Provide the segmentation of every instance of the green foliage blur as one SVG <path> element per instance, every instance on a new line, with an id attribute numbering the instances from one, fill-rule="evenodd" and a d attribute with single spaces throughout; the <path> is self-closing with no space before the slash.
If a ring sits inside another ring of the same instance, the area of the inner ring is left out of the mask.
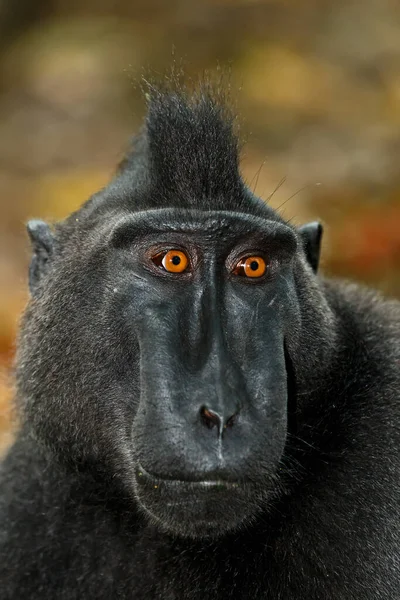
<path id="1" fill-rule="evenodd" d="M 61 0 L 1 0 L 0 11 L 0 440 L 8 444 L 10 432 L 10 368 L 14 351 L 17 322 L 27 298 L 27 274 L 29 251 L 24 225 L 29 217 L 60 220 L 107 182 L 128 145 L 130 136 L 139 128 L 144 111 L 140 80 L 142 76 L 164 76 L 174 64 L 183 66 L 188 79 L 195 81 L 207 70 L 226 70 L 233 104 L 238 114 L 243 145 L 243 175 L 256 192 L 298 224 L 318 217 L 325 225 L 325 242 L 322 267 L 326 273 L 358 280 L 400 297 L 400 4 L 395 0 L 130 0 L 73 0 L 67 3 Z"/>

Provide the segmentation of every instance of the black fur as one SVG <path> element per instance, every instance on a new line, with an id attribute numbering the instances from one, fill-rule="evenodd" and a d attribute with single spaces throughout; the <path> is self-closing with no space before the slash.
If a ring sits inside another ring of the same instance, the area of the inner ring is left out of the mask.
<path id="1" fill-rule="evenodd" d="M 153 600 L 256 600 L 396 600 L 400 591 L 399 385 L 400 381 L 400 305 L 354 285 L 329 281 L 314 275 L 318 266 L 321 229 L 315 223 L 298 231 L 250 192 L 239 176 L 237 144 L 229 114 L 210 94 L 201 91 L 190 100 L 182 92 L 152 93 L 146 125 L 112 182 L 51 232 L 43 223 L 29 226 L 35 252 L 30 274 L 32 297 L 22 322 L 17 361 L 17 401 L 21 422 L 20 433 L 2 464 L 0 479 L 0 600 Z M 179 247 L 191 256 L 191 269 L 179 276 L 162 271 L 151 259 L 161 249 Z M 258 282 L 232 274 L 241 255 L 264 254 L 269 268 Z"/>

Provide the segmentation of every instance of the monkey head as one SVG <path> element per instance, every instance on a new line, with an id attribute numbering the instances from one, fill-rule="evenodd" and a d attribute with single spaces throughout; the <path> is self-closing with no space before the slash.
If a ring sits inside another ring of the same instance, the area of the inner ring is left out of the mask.
<path id="1" fill-rule="evenodd" d="M 114 180 L 68 219 L 52 228 L 38 220 L 28 225 L 34 252 L 30 270 L 31 299 L 25 315 L 19 344 L 18 393 L 24 424 L 48 450 L 72 468 L 96 472 L 108 487 L 119 481 L 124 497 L 130 499 L 153 523 L 170 533 L 197 538 L 216 537 L 247 524 L 281 492 L 287 434 L 301 414 L 295 397 L 329 361 L 331 347 L 325 342 L 333 333 L 332 314 L 316 281 L 321 231 L 317 223 L 297 230 L 252 193 L 239 176 L 237 146 L 230 119 L 211 97 L 201 94 L 191 101 L 180 94 L 159 94 L 151 100 L 146 126 Z M 324 345 L 318 341 L 324 330 Z"/>

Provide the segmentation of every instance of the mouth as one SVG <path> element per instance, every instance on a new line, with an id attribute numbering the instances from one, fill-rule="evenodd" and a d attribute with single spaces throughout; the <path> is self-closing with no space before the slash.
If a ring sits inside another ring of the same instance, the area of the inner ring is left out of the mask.
<path id="1" fill-rule="evenodd" d="M 135 488 L 137 499 L 142 510 L 151 519 L 149 520 L 169 533 L 173 533 L 185 537 L 199 538 L 206 537 L 217 537 L 237 527 L 252 513 L 258 509 L 254 502 L 255 498 L 260 497 L 253 484 L 249 482 L 229 481 L 222 478 L 207 478 L 203 475 L 200 480 L 172 479 L 164 478 L 149 472 L 139 464 L 135 471 Z"/>
<path id="2" fill-rule="evenodd" d="M 220 490 L 234 490 L 248 484 L 241 483 L 238 481 L 232 481 L 220 478 L 207 478 L 195 480 L 189 479 L 179 479 L 167 478 L 151 473 L 145 469 L 139 464 L 137 468 L 136 475 L 139 481 L 148 485 L 152 485 L 154 489 L 159 489 L 160 486 L 174 487 L 178 489 L 199 490 L 207 490 L 211 491 Z"/>

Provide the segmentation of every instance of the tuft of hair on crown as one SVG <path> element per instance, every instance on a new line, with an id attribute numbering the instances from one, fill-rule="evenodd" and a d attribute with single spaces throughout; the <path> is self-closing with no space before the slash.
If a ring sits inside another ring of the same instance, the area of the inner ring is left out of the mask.
<path id="1" fill-rule="evenodd" d="M 148 108 L 144 126 L 138 146 L 146 155 L 151 178 L 159 193 L 167 191 L 185 199 L 216 199 L 228 195 L 240 193 L 243 185 L 239 170 L 239 149 L 237 120 L 229 105 L 230 88 L 225 75 L 221 74 L 218 78 L 205 75 L 196 83 L 182 83 L 181 79 L 175 75 L 156 83 L 143 78 L 143 89 Z"/>

